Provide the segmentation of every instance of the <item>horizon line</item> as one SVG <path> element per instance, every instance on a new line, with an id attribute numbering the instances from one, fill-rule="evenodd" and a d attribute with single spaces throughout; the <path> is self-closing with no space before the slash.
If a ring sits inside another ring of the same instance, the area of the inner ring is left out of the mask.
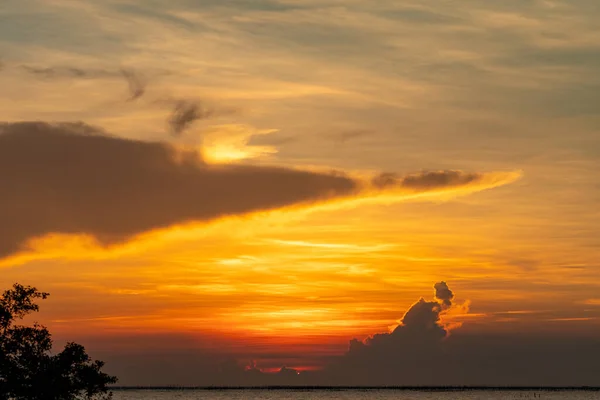
<path id="1" fill-rule="evenodd" d="M 545 391 L 600 391 L 600 386 L 498 386 L 476 385 L 429 386 L 348 386 L 316 385 L 264 385 L 242 386 L 220 386 L 216 385 L 200 386 L 173 385 L 157 386 L 133 386 L 112 386 L 109 390 L 330 390 L 334 391 L 339 390 L 394 390 L 417 391 L 521 391 L 530 391 L 534 390 Z"/>

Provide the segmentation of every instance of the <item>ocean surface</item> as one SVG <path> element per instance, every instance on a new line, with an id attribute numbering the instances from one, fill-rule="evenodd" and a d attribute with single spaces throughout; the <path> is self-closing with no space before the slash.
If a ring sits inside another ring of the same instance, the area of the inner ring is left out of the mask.
<path id="1" fill-rule="evenodd" d="M 308 390 L 301 389 L 269 390 L 259 389 L 237 390 L 204 390 L 200 389 L 172 390 L 140 390 L 128 389 L 126 390 L 114 390 L 114 400 L 168 400 L 172 399 L 187 400 L 197 399 L 216 400 L 246 400 L 250 399 L 263 400 L 359 400 L 367 399 L 382 400 L 431 400 L 438 399 L 461 400 L 499 400 L 536 399 L 555 400 L 564 399 L 585 400 L 600 399 L 600 391 L 580 391 L 568 390 L 556 391 L 536 390 L 518 391 L 500 390 L 430 391 L 378 389 L 359 390 L 355 389 L 327 390 L 312 389 Z"/>

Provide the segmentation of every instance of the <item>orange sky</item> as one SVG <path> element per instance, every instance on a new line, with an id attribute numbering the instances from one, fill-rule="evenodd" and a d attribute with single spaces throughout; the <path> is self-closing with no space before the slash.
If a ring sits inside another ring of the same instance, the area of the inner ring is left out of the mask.
<path id="1" fill-rule="evenodd" d="M 456 295 L 454 307 L 442 316 L 445 326 L 468 333 L 535 332 L 595 336 L 600 328 L 600 252 L 597 172 L 600 162 L 597 6 L 588 1 L 549 1 L 443 4 L 436 0 L 404 1 L 257 1 L 255 5 L 207 1 L 203 8 L 184 1 L 149 5 L 141 1 L 28 0 L 0 7 L 0 76 L 2 120 L 8 128 L 21 121 L 65 122 L 82 121 L 117 138 L 161 143 L 183 158 L 186 151 L 197 152 L 208 165 L 294 168 L 326 177 L 333 169 L 360 183 L 356 191 L 262 208 L 205 219 L 182 218 L 166 225 L 158 222 L 107 245 L 99 239 L 103 232 L 50 230 L 42 236 L 31 234 L 18 250 L 0 257 L 0 288 L 18 281 L 52 293 L 37 318 L 62 340 L 74 336 L 98 351 L 176 347 L 156 337 L 186 337 L 182 345 L 251 357 L 268 369 L 282 364 L 272 353 L 281 353 L 288 366 L 303 369 L 324 365 L 326 357 L 345 352 L 348 340 L 393 330 L 409 307 L 421 297 L 432 298 L 434 282 L 446 281 Z M 400 180 L 426 171 L 455 171 L 478 176 L 474 181 L 452 182 L 416 189 L 398 184 L 378 188 L 371 178 L 392 171 Z M 176 132 L 173 109 L 179 104 L 191 104 L 196 116 Z M 16 197 L 31 182 L 0 188 Z M 132 71 L 137 82 L 126 81 L 121 70 Z M 12 228 L 0 228 L 7 241 Z"/>
<path id="2" fill-rule="evenodd" d="M 446 323 L 463 322 L 461 329 L 492 330 L 594 330 L 598 328 L 597 289 L 588 270 L 569 264 L 568 248 L 555 246 L 548 252 L 538 253 L 543 238 L 530 238 L 524 246 L 522 237 L 511 237 L 513 230 L 502 216 L 466 219 L 460 213 L 481 201 L 494 198 L 495 192 L 509 192 L 512 182 L 503 187 L 465 195 L 456 190 L 457 198 L 447 199 L 447 194 L 432 194 L 429 198 L 381 204 L 381 199 L 359 204 L 345 202 L 226 218 L 207 224 L 189 224 L 144 234 L 137 239 L 105 249 L 86 236 L 49 236 L 35 242 L 35 250 L 4 259 L 2 282 L 30 282 L 52 293 L 39 318 L 61 337 L 76 334 L 81 337 L 102 335 L 163 334 L 207 335 L 235 351 L 238 346 L 275 347 L 290 355 L 309 343 L 312 353 L 343 351 L 348 339 L 391 330 L 405 311 L 418 297 L 431 297 L 432 285 L 440 275 L 451 284 L 461 302 L 471 304 L 444 317 Z M 541 277 L 538 265 L 529 265 L 531 251 L 545 271 Z M 574 264 L 585 265 L 585 258 Z"/>

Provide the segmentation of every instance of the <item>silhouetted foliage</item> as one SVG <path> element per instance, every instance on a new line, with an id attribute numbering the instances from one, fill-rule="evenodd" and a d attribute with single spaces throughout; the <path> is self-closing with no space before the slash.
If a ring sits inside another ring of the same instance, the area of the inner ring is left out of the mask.
<path id="1" fill-rule="evenodd" d="M 116 378 L 101 372 L 104 363 L 100 361 L 93 361 L 87 354 L 83 346 L 69 342 L 61 353 L 51 354 L 52 340 L 50 332 L 43 326 L 36 323 L 32 327 L 16 325 L 15 321 L 19 320 L 31 313 L 39 310 L 36 300 L 47 298 L 49 294 L 32 287 L 15 284 L 12 289 L 6 290 L 0 297 L 0 400 L 66 400 L 89 399 L 107 399 L 111 397 L 107 384 L 116 383 Z"/>

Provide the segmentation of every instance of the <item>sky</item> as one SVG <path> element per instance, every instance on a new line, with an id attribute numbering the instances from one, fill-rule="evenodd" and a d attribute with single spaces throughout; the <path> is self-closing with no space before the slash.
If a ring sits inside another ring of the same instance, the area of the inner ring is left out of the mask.
<path id="1" fill-rule="evenodd" d="M 0 10 L 0 288 L 19 282 L 52 293 L 35 319 L 49 327 L 59 345 L 74 339 L 107 363 L 106 370 L 119 376 L 122 385 L 277 384 L 419 384 L 600 385 L 593 371 L 600 369 L 600 183 L 600 3 L 595 0 L 442 1 L 438 0 L 2 0 Z"/>

